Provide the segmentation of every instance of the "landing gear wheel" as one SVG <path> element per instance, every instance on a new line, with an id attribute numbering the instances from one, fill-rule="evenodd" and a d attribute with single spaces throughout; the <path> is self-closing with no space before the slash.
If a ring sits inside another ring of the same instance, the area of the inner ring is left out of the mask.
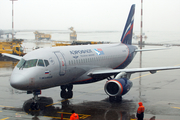
<path id="1" fill-rule="evenodd" d="M 116 100 L 117 102 L 121 102 L 122 100 L 122 96 L 116 96 Z"/>
<path id="2" fill-rule="evenodd" d="M 62 91 L 60 93 L 60 97 L 65 99 L 72 98 L 73 97 L 73 93 L 72 88 L 73 90 L 73 85 L 71 84 L 67 84 L 69 85 L 62 85 L 61 88 Z"/>
<path id="3" fill-rule="evenodd" d="M 109 96 L 109 100 L 110 102 L 114 102 L 115 100 L 115 96 Z"/>
<path id="4" fill-rule="evenodd" d="M 66 90 L 66 85 L 62 85 L 61 88 L 62 92 L 64 90 Z"/>
<path id="5" fill-rule="evenodd" d="M 73 86 L 74 85 L 71 84 L 67 85 L 67 89 L 68 91 L 72 91 L 73 87 Z"/>
<path id="6" fill-rule="evenodd" d="M 73 96 L 73 91 L 69 91 L 67 92 L 68 98 L 72 98 Z"/>
<path id="7" fill-rule="evenodd" d="M 31 110 L 39 110 L 39 104 L 34 102 L 32 102 L 30 106 Z"/>
<path id="8" fill-rule="evenodd" d="M 109 96 L 109 101 L 112 102 L 121 102 L 122 100 L 122 96 Z"/>
<path id="9" fill-rule="evenodd" d="M 60 94 L 61 98 L 66 98 L 66 94 L 67 94 L 65 90 L 62 90 Z"/>

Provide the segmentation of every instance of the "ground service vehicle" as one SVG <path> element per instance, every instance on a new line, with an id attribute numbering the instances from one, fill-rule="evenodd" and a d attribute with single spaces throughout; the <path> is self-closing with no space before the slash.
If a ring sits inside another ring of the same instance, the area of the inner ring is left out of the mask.
<path id="1" fill-rule="evenodd" d="M 17 55 L 22 56 L 26 53 L 23 53 L 23 49 L 21 45 L 21 44 L 23 40 L 21 39 L 15 39 L 11 41 L 1 41 L 0 44 L 0 54 L 3 53 L 7 53 Z"/>
<path id="2" fill-rule="evenodd" d="M 35 36 L 35 40 L 40 40 L 45 39 L 50 40 L 51 39 L 51 35 L 49 34 L 41 33 L 37 31 L 34 32 Z"/>

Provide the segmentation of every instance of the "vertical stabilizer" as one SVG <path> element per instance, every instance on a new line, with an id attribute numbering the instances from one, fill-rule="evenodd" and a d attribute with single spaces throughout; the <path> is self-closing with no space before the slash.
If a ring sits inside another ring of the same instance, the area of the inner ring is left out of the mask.
<path id="1" fill-rule="evenodd" d="M 126 22 L 126 24 L 121 38 L 121 42 L 125 44 L 130 44 L 131 46 L 132 40 L 133 31 L 134 17 L 135 9 L 135 5 L 134 3 L 131 7 L 128 18 Z"/>

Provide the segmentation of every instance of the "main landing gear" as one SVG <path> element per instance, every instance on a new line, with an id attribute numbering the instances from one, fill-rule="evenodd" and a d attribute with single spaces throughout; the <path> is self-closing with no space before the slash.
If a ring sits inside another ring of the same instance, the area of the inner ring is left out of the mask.
<path id="1" fill-rule="evenodd" d="M 121 102 L 122 100 L 122 96 L 109 96 L 109 101 L 112 102 Z"/>
<path id="2" fill-rule="evenodd" d="M 69 85 L 63 85 L 61 86 L 61 90 L 60 94 L 61 98 L 68 99 L 73 97 L 73 93 L 72 88 L 73 90 L 73 85 L 71 84 L 67 84 Z"/>

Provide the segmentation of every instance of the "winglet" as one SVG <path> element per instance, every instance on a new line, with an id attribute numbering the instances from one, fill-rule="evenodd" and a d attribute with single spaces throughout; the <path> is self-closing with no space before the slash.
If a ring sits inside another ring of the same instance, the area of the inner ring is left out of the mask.
<path id="1" fill-rule="evenodd" d="M 131 46 L 132 40 L 133 28 L 134 20 L 135 6 L 135 5 L 134 3 L 131 7 L 128 18 L 126 22 L 126 25 L 125 25 L 123 33 L 121 39 L 121 43 L 128 44 L 130 44 Z"/>

